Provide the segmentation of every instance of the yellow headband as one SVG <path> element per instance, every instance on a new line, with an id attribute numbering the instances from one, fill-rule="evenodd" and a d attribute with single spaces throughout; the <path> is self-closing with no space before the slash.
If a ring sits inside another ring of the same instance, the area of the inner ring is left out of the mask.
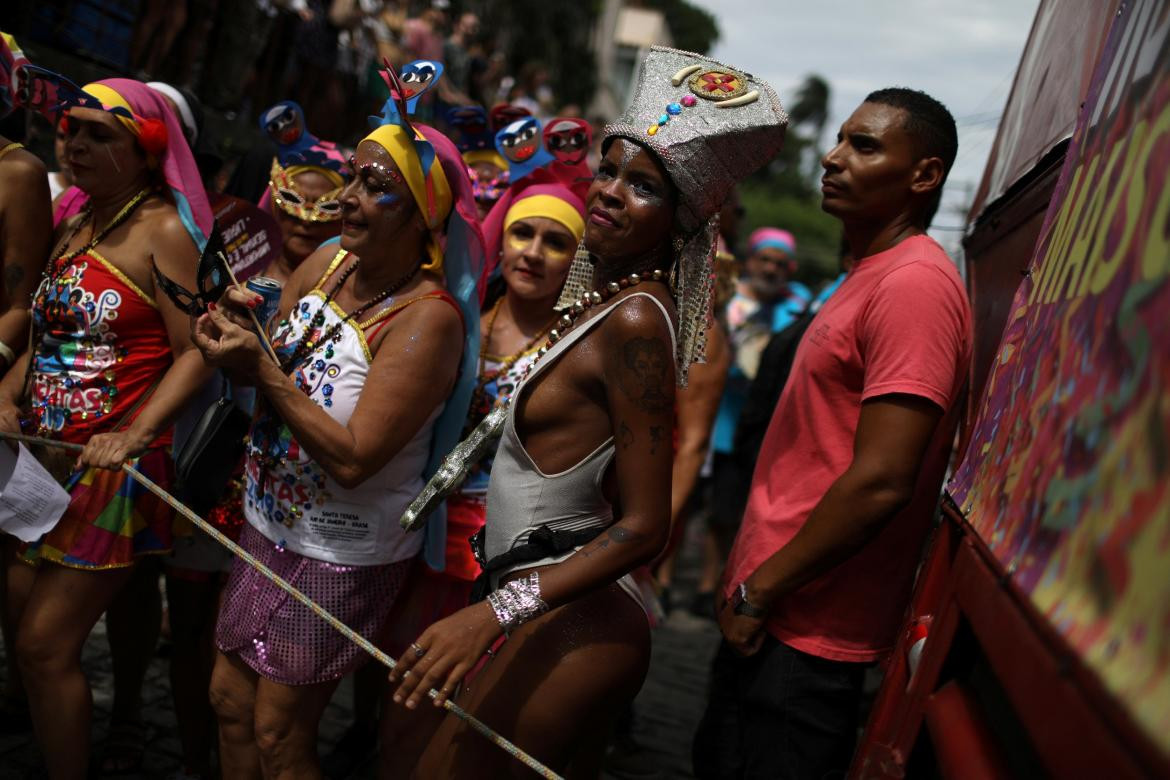
<path id="1" fill-rule="evenodd" d="M 420 161 L 412 139 L 401 126 L 390 124 L 379 126 L 362 140 L 376 143 L 388 152 L 406 181 L 411 193 L 431 232 L 427 246 L 430 262 L 422 266 L 426 270 L 439 271 L 442 267 L 442 249 L 435 233 L 444 225 L 453 205 L 453 200 L 450 186 L 437 155 L 434 158 L 427 176 L 422 173 Z M 430 189 L 430 198 L 428 198 L 428 185 Z"/>
<path id="2" fill-rule="evenodd" d="M 124 109 L 128 114 L 133 115 L 134 111 L 127 101 L 117 92 L 106 85 L 94 82 L 83 87 L 83 91 L 100 101 L 107 110 L 114 108 Z M 140 136 L 142 130 L 132 116 L 127 116 L 120 113 L 113 114 L 136 138 Z"/>
<path id="3" fill-rule="evenodd" d="M 510 168 L 504 158 L 495 150 L 484 149 L 464 152 L 462 156 L 466 164 L 470 166 L 481 163 L 489 163 L 494 165 L 504 171 L 506 171 Z"/>
<path id="4" fill-rule="evenodd" d="M 341 174 L 333 170 L 319 166 L 307 165 L 294 165 L 283 169 L 291 179 L 292 178 L 302 173 L 309 172 L 317 173 L 326 177 L 337 188 L 344 187 L 345 181 Z"/>
<path id="5" fill-rule="evenodd" d="M 576 241 L 580 241 L 584 233 L 585 223 L 580 213 L 575 208 L 565 201 L 552 195 L 540 194 L 517 201 L 506 213 L 504 223 L 505 231 L 516 221 L 532 217 L 542 217 L 554 220 L 568 229 Z"/>

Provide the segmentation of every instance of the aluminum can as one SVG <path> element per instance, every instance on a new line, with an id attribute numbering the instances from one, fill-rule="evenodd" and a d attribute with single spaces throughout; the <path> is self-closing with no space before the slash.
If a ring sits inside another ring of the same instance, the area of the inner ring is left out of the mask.
<path id="1" fill-rule="evenodd" d="M 268 277 L 256 276 L 245 281 L 245 288 L 263 297 L 263 303 L 255 309 L 256 317 L 264 329 L 268 332 L 270 323 L 277 313 L 282 290 L 282 283 Z"/>

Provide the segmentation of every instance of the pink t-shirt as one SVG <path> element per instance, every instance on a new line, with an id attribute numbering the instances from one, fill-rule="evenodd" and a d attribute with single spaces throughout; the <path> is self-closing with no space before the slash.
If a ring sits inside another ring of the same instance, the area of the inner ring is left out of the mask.
<path id="1" fill-rule="evenodd" d="M 888 394 L 907 394 L 926 398 L 946 411 L 928 450 L 912 502 L 857 554 L 774 604 L 766 627 L 776 638 L 801 651 L 832 660 L 861 662 L 874 660 L 890 650 L 911 589 L 914 573 L 937 501 L 958 415 L 957 400 L 965 381 L 971 346 L 971 315 L 968 299 L 955 265 L 936 242 L 924 235 L 908 238 L 887 251 L 862 259 L 816 316 L 798 348 L 792 370 L 762 444 L 744 517 L 728 562 L 728 588 L 734 588 L 793 538 L 827 490 L 850 464 L 862 401 Z"/>

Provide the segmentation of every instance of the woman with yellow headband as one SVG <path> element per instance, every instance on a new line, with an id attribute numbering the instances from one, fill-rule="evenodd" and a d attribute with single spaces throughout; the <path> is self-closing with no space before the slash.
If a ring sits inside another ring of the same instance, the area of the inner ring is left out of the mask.
<path id="1" fill-rule="evenodd" d="M 484 225 L 489 257 L 498 257 L 505 292 L 480 319 L 481 342 L 476 385 L 464 432 L 474 429 L 499 401 L 508 397 L 518 384 L 559 315 L 553 310 L 585 227 L 583 199 L 551 176 L 531 176 L 509 189 L 489 215 Z M 487 485 L 491 474 L 491 455 L 487 455 L 472 469 L 459 491 L 447 499 L 446 569 L 437 571 L 422 560 L 417 561 L 408 587 L 394 608 L 390 624 L 390 651 L 397 656 L 428 626 L 466 606 L 481 568 L 472 554 L 470 538 L 485 525 Z M 383 753 L 383 763 L 392 776 L 407 775 L 438 722 L 438 717 L 423 717 L 423 713 L 404 713 L 399 707 L 384 707 L 382 744 L 395 746 Z"/>
<path id="2" fill-rule="evenodd" d="M 191 343 L 189 317 L 156 288 L 154 268 L 188 288 L 194 288 L 197 259 L 213 222 L 198 173 L 177 121 L 163 97 L 137 81 L 113 79 L 87 85 L 68 112 L 67 155 L 78 187 L 88 195 L 88 208 L 63 225 L 32 303 L 33 349 L 0 381 L 0 419 L 8 430 L 18 429 L 14 421 L 20 407 L 30 433 L 85 445 L 77 460 L 45 459 L 46 465 L 57 465 L 72 501 L 54 528 L 24 552 L 29 566 L 9 567 L 9 596 L 20 609 L 16 646 L 35 729 L 51 777 L 81 777 L 87 772 L 90 740 L 90 690 L 80 665 L 81 648 L 96 621 L 126 588 L 144 557 L 170 552 L 174 512 L 120 471 L 127 462 L 166 488 L 172 479 L 172 422 L 211 373 Z"/>
<path id="3" fill-rule="evenodd" d="M 260 125 L 276 145 L 278 151 L 272 162 L 269 183 L 259 204 L 275 216 L 281 230 L 283 242 L 281 255 L 264 271 L 264 275 L 283 283 L 290 277 L 294 269 L 324 242 L 340 234 L 342 213 L 338 198 L 346 181 L 345 157 L 334 143 L 317 139 L 305 128 L 303 111 L 294 101 L 283 101 L 261 113 Z"/>
<path id="4" fill-rule="evenodd" d="M 295 269 L 285 286 L 273 342 L 281 365 L 268 359 L 238 309 L 258 303 L 250 292 L 234 289 L 195 324 L 195 340 L 207 361 L 256 386 L 261 404 L 248 441 L 242 546 L 361 634 L 377 639 L 424 539 L 404 532 L 396 520 L 422 485 L 433 445 L 445 452 L 457 435 L 445 433 L 448 412 L 463 420 L 470 391 L 460 371 L 469 342 L 464 323 L 478 321 L 478 290 L 468 262 L 483 255 L 467 173 L 453 145 L 435 131 L 385 124 L 362 140 L 351 163 L 356 175 L 339 195 L 342 230 L 339 243 L 320 248 Z M 358 648 L 238 560 L 227 586 L 219 620 L 211 699 L 219 718 L 223 776 L 280 775 L 317 768 L 316 731 L 320 716 L 341 678 L 366 660 Z"/>

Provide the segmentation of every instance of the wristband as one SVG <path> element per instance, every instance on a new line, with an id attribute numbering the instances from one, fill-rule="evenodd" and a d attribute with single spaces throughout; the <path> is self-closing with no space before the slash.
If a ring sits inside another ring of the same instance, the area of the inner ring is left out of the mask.
<path id="1" fill-rule="evenodd" d="M 488 595 L 487 599 L 505 633 L 509 633 L 521 625 L 549 611 L 549 606 L 541 597 L 539 581 L 539 573 L 534 571 L 528 575 L 512 581 Z"/>

